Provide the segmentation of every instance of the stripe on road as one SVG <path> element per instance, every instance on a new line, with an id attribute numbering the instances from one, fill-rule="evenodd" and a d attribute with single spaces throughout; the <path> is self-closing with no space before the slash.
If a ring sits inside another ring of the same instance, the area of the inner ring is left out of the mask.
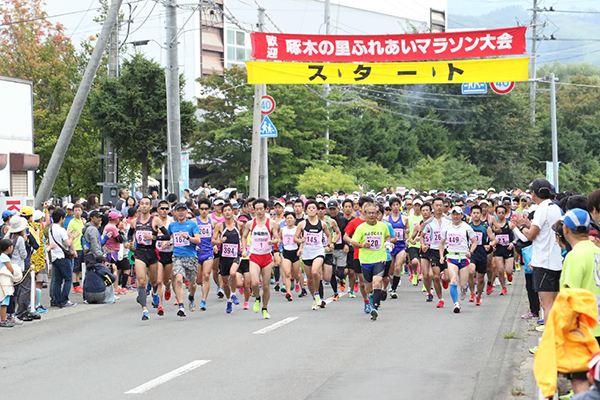
<path id="1" fill-rule="evenodd" d="M 210 362 L 212 360 L 196 360 L 192 362 L 174 370 L 135 388 L 124 393 L 127 394 L 139 394 L 144 393 L 179 376 L 180 376 Z"/>
<path id="2" fill-rule="evenodd" d="M 333 300 L 333 297 L 332 297 L 325 299 L 326 304 L 330 304 Z M 344 292 L 340 294 L 339 293 L 340 299 L 345 295 L 348 293 L 346 292 Z"/>
<path id="3" fill-rule="evenodd" d="M 253 332 L 253 334 L 265 334 L 283 326 L 299 318 L 297 317 L 289 317 L 285 319 L 268 326 L 257 331 Z"/>

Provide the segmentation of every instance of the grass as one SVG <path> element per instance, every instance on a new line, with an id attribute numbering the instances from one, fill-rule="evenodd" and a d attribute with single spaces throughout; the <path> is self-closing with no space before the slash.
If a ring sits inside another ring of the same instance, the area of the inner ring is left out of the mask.
<path id="1" fill-rule="evenodd" d="M 511 394 L 514 396 L 524 396 L 525 394 L 523 387 L 519 386 L 513 386 L 511 389 Z"/>
<path id="2" fill-rule="evenodd" d="M 504 338 L 507 339 L 518 339 L 517 334 L 517 333 L 513 331 L 513 332 L 508 333 L 504 335 Z"/>

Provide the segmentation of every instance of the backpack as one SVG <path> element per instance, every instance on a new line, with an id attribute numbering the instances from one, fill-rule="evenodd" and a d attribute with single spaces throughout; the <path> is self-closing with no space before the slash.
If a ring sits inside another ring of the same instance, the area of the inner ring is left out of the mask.
<path id="1" fill-rule="evenodd" d="M 83 253 L 86 254 L 90 251 L 91 247 L 91 245 L 87 240 L 85 237 L 85 233 L 88 228 L 88 226 L 86 226 L 82 231 L 81 242 Z"/>

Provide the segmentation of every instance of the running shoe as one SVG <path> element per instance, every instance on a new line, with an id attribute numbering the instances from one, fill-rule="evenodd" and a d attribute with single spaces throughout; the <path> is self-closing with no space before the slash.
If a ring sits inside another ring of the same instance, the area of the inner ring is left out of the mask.
<path id="1" fill-rule="evenodd" d="M 200 304 L 200 308 L 203 312 L 204 311 L 206 310 L 206 302 L 205 300 L 201 300 Z"/>
<path id="2" fill-rule="evenodd" d="M 283 293 L 286 293 L 287 292 L 286 287 L 285 285 L 281 285 L 280 291 Z"/>
<path id="3" fill-rule="evenodd" d="M 427 296 L 427 300 L 425 301 L 429 302 L 433 302 L 433 296 L 432 294 L 428 294 Z"/>
<path id="4" fill-rule="evenodd" d="M 381 295 L 381 301 L 385 301 L 387 298 L 387 292 L 386 290 L 382 290 Z"/>
<path id="5" fill-rule="evenodd" d="M 326 301 L 322 299 L 320 303 L 320 308 L 325 308 L 327 303 L 326 302 Z"/>
<path id="6" fill-rule="evenodd" d="M 374 308 L 370 311 L 371 316 L 371 320 L 374 321 L 376 321 L 378 317 L 378 310 Z"/>
<path id="7" fill-rule="evenodd" d="M 417 274 L 413 274 L 412 277 L 412 282 L 413 286 L 417 286 L 418 284 L 418 280 L 419 282 L 418 276 Z"/>
<path id="8" fill-rule="evenodd" d="M 422 288 L 422 292 L 427 292 L 427 290 L 424 284 L 423 284 Z"/>
<path id="9" fill-rule="evenodd" d="M 295 290 L 296 293 L 300 292 L 301 288 L 300 285 L 297 285 L 293 283 L 292 286 L 291 290 Z"/>
<path id="10" fill-rule="evenodd" d="M 280 288 L 280 284 L 277 282 L 274 287 L 274 290 L 277 292 L 279 292 L 281 287 Z"/>
<path id="11" fill-rule="evenodd" d="M 545 328 L 545 325 L 540 325 L 536 327 L 535 330 L 539 332 L 544 332 Z"/>
<path id="12" fill-rule="evenodd" d="M 39 305 L 36 309 L 36 311 L 40 314 L 44 314 L 48 312 L 47 308 L 46 310 L 42 305 Z"/>
<path id="13" fill-rule="evenodd" d="M 462 302 L 466 298 L 467 290 L 466 288 L 462 288 L 461 286 L 460 291 L 460 299 Z"/>
<path id="14" fill-rule="evenodd" d="M 299 297 L 303 297 L 307 296 L 307 292 L 306 289 L 302 288 L 302 290 L 299 296 Z"/>
<path id="15" fill-rule="evenodd" d="M 232 294 L 231 297 L 231 299 L 234 305 L 239 305 L 239 301 L 236 295 L 234 294 Z"/>
<path id="16" fill-rule="evenodd" d="M 262 309 L 263 318 L 266 319 L 270 319 L 270 316 L 266 309 L 264 309 L 263 311 Z"/>
<path id="17" fill-rule="evenodd" d="M 275 279 L 273 278 L 270 279 L 270 283 L 271 285 L 275 284 Z"/>
<path id="18" fill-rule="evenodd" d="M 352 291 L 357 292 L 359 289 L 359 283 L 360 282 L 356 281 L 354 286 L 354 290 Z"/>
<path id="19" fill-rule="evenodd" d="M 243 308 L 244 310 L 248 310 L 249 309 L 249 305 L 247 301 L 244 301 L 243 304 Z"/>
<path id="20" fill-rule="evenodd" d="M 442 299 L 440 300 L 439 300 L 438 304 L 437 302 L 436 308 L 443 308 L 444 306 L 444 300 Z"/>
<path id="21" fill-rule="evenodd" d="M 493 286 L 489 284 L 488 283 L 486 290 L 486 295 L 491 295 L 494 290 Z"/>
<path id="22" fill-rule="evenodd" d="M 423 280 L 423 275 L 422 274 L 418 274 L 418 280 L 419 282 Z"/>
<path id="23" fill-rule="evenodd" d="M 454 305 L 453 312 L 456 313 L 460 313 L 461 311 L 460 305 L 457 301 Z"/>
<path id="24" fill-rule="evenodd" d="M 152 293 L 152 304 L 154 308 L 158 308 L 160 302 L 160 298 L 158 294 L 154 293 Z"/>
<path id="25" fill-rule="evenodd" d="M 442 281 L 441 282 L 444 289 L 448 289 L 449 285 L 449 282 L 446 281 L 442 279 Z"/>
<path id="26" fill-rule="evenodd" d="M 398 297 L 397 292 L 394 290 L 392 290 L 390 296 L 393 299 L 397 299 Z"/>
<path id="27" fill-rule="evenodd" d="M 364 312 L 365 314 L 369 314 L 371 311 L 371 307 L 369 303 L 367 302 L 368 303 L 364 303 Z"/>
<path id="28" fill-rule="evenodd" d="M 232 304 L 234 304 L 230 301 L 227 301 L 227 305 L 226 310 L 227 313 L 231 313 L 232 311 Z"/>
<path id="29" fill-rule="evenodd" d="M 507 274 L 507 276 L 506 277 L 509 283 L 512 283 L 513 279 L 513 275 L 511 274 Z"/>
<path id="30" fill-rule="evenodd" d="M 189 303 L 189 309 L 192 313 L 193 312 L 196 310 L 197 306 L 194 300 L 190 300 Z M 203 300 L 201 303 L 201 307 L 204 311 L 205 309 L 205 303 Z M 204 303 L 204 308 L 202 308 L 202 303 Z"/>
<path id="31" fill-rule="evenodd" d="M 287 292 L 285 295 L 285 296 L 288 301 L 292 301 L 292 299 L 293 301 L 292 296 L 290 292 Z"/>
<path id="32" fill-rule="evenodd" d="M 257 313 L 259 312 L 261 307 L 260 306 L 260 300 L 257 299 L 256 301 L 255 299 L 255 303 L 253 309 L 254 312 Z"/>
<path id="33" fill-rule="evenodd" d="M 544 325 L 545 323 L 544 319 L 538 319 L 537 324 L 540 325 Z"/>
<path id="34" fill-rule="evenodd" d="M 341 280 L 340 283 L 340 290 L 341 292 L 345 292 L 346 287 L 345 280 Z"/>
<path id="35" fill-rule="evenodd" d="M 349 294 L 349 298 L 356 298 L 356 296 L 354 292 L 355 291 L 350 291 Z"/>
<path id="36" fill-rule="evenodd" d="M 538 346 L 536 346 L 534 347 L 530 349 L 529 348 L 529 353 L 531 354 L 535 354 L 538 350 Z"/>
<path id="37" fill-rule="evenodd" d="M 77 287 L 73 287 L 73 293 L 79 293 L 79 294 L 83 293 L 83 287 L 81 286 L 75 286 Z"/>
<path id="38" fill-rule="evenodd" d="M 165 290 L 164 296 L 165 300 L 170 300 L 171 296 L 171 290 L 169 289 L 167 290 Z"/>
<path id="39" fill-rule="evenodd" d="M 529 312 L 521 316 L 522 319 L 528 319 L 539 318 L 538 315 L 536 315 L 530 311 Z"/>
<path id="40" fill-rule="evenodd" d="M 477 296 L 476 299 L 475 305 L 477 306 L 481 306 L 482 303 L 481 296 Z"/>
<path id="41" fill-rule="evenodd" d="M 312 310 L 317 310 L 316 302 L 314 299 L 312 302 Z"/>
<path id="42" fill-rule="evenodd" d="M 178 310 L 177 315 L 177 316 L 182 317 L 186 317 L 185 309 L 184 309 L 183 305 L 181 305 Z"/>
<path id="43" fill-rule="evenodd" d="M 521 271 L 521 266 L 518 262 L 516 265 L 516 271 L 519 272 Z"/>
<path id="44" fill-rule="evenodd" d="M 504 287 L 500 293 L 500 295 L 506 295 L 507 293 L 507 289 L 505 286 L 505 289 Z"/>
<path id="45" fill-rule="evenodd" d="M 149 314 L 148 310 L 143 310 L 142 316 L 142 320 L 145 321 L 145 320 L 149 320 Z"/>
<path id="46" fill-rule="evenodd" d="M 239 288 L 239 292 L 241 296 L 242 295 L 244 294 L 244 288 L 243 286 Z"/>
<path id="47" fill-rule="evenodd" d="M 224 291 L 223 289 L 219 287 L 217 293 L 217 295 L 219 299 L 223 299 L 224 297 Z"/>
<path id="48" fill-rule="evenodd" d="M 157 311 L 157 313 L 159 316 L 163 316 L 164 315 L 164 311 L 163 307 L 159 307 Z"/>
<path id="49" fill-rule="evenodd" d="M 340 298 L 339 294 L 335 293 L 337 294 L 334 294 L 333 299 L 332 297 L 333 301 L 339 301 L 340 299 Z"/>

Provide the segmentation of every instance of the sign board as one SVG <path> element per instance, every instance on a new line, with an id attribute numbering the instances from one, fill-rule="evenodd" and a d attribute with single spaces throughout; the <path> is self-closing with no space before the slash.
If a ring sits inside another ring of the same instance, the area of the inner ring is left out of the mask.
<path id="1" fill-rule="evenodd" d="M 514 80 L 513 82 L 491 82 L 490 85 L 491 89 L 495 92 L 499 94 L 506 94 L 510 92 L 514 89 L 515 85 L 515 84 Z"/>
<path id="2" fill-rule="evenodd" d="M 189 155 L 185 154 L 181 154 L 181 173 L 182 185 L 182 189 L 189 189 Z"/>
<path id="3" fill-rule="evenodd" d="M 277 133 L 278 133 L 276 128 L 268 116 L 265 116 L 261 124 L 260 133 L 261 138 L 273 138 L 277 137 Z"/>
<path id="4" fill-rule="evenodd" d="M 268 95 L 263 95 L 261 101 L 261 112 L 263 115 L 267 115 L 273 112 L 276 106 L 276 103 L 273 97 Z"/>
<path id="5" fill-rule="evenodd" d="M 480 94 L 487 94 L 488 90 L 487 89 L 487 84 L 485 83 L 463 83 L 461 86 L 461 93 L 465 95 Z"/>
<path id="6" fill-rule="evenodd" d="M 0 210 L 4 211 L 5 210 L 13 210 L 19 213 L 21 212 L 22 207 L 27 206 L 34 206 L 34 197 L 10 197 L 0 196 Z"/>
<path id="7" fill-rule="evenodd" d="M 551 183 L 556 186 L 556 182 L 554 182 L 554 165 L 552 161 L 546 161 L 546 179 Z M 560 162 L 558 162 L 558 169 L 560 169 Z"/>

